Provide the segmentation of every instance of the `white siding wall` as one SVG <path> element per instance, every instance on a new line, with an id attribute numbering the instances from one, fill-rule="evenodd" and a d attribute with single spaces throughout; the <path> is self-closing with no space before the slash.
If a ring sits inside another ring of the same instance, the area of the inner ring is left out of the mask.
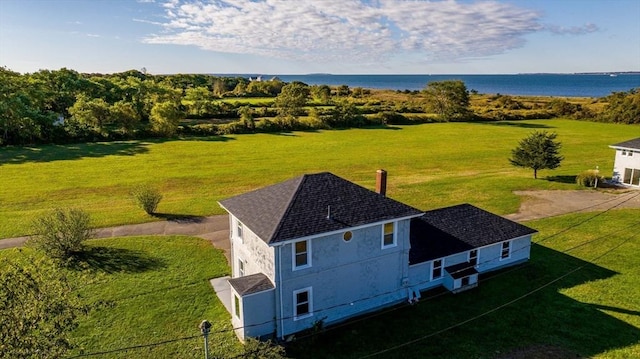
<path id="1" fill-rule="evenodd" d="M 231 258 L 233 271 L 233 277 L 238 277 L 238 260 L 241 259 L 245 262 L 245 275 L 249 275 L 259 273 L 263 273 L 273 282 L 275 282 L 274 248 L 269 246 L 261 239 L 257 236 L 245 225 L 243 225 L 243 235 L 240 239 L 237 232 L 237 219 L 231 215 L 230 226 L 232 246 Z"/>
<path id="2" fill-rule="evenodd" d="M 640 151 L 635 149 L 632 156 L 622 155 L 622 150 L 616 148 L 616 153 L 615 158 L 612 180 L 618 182 L 622 183 L 624 174 L 625 172 L 625 168 L 631 168 L 640 169 Z"/>

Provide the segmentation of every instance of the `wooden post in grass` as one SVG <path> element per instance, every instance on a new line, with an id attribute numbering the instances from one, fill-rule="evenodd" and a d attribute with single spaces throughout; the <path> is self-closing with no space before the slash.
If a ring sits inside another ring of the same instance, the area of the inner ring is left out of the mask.
<path id="1" fill-rule="evenodd" d="M 200 323 L 199 327 L 204 338 L 205 355 L 205 359 L 209 359 L 208 339 L 208 335 L 211 327 L 211 323 L 206 320 L 204 320 Z"/>

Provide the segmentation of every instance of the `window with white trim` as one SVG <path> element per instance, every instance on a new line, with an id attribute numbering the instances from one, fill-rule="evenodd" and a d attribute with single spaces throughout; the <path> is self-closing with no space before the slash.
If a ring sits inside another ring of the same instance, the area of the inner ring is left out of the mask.
<path id="1" fill-rule="evenodd" d="M 503 242 L 501 246 L 501 259 L 508 259 L 510 256 L 510 247 L 511 249 L 510 242 L 508 241 L 504 242 Z"/>
<path id="2" fill-rule="evenodd" d="M 238 262 L 238 277 L 243 277 L 245 274 L 245 264 L 243 260 L 241 259 L 239 259 Z"/>
<path id="3" fill-rule="evenodd" d="M 396 246 L 396 241 L 395 222 L 390 222 L 388 223 L 383 224 L 382 249 Z"/>
<path id="4" fill-rule="evenodd" d="M 478 253 L 477 249 L 476 249 L 469 251 L 469 260 L 468 260 L 473 266 L 477 265 L 478 261 Z"/>
<path id="5" fill-rule="evenodd" d="M 311 266 L 311 255 L 310 240 L 303 240 L 305 241 L 300 241 L 293 243 L 293 269 L 299 269 L 305 268 Z"/>
<path id="6" fill-rule="evenodd" d="M 240 318 L 241 317 L 240 313 L 240 300 L 238 296 L 234 294 L 234 303 L 235 309 L 234 307 L 234 312 L 236 316 L 236 317 Z"/>
<path id="7" fill-rule="evenodd" d="M 309 317 L 313 315 L 312 294 L 312 288 L 308 287 L 303 289 L 297 290 L 293 292 L 294 308 L 294 320 L 297 320 Z"/>
<path id="8" fill-rule="evenodd" d="M 432 280 L 442 277 L 442 259 L 437 259 L 439 260 L 434 260 L 432 264 Z"/>
<path id="9" fill-rule="evenodd" d="M 243 232 L 243 224 L 239 221 L 237 221 L 236 229 L 236 233 L 237 237 L 241 239 L 244 243 Z"/>

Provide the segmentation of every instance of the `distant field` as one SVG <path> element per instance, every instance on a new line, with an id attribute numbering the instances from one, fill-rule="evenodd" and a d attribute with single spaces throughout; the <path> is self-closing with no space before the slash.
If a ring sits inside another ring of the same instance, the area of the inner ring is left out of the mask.
<path id="1" fill-rule="evenodd" d="M 224 213 L 216 202 L 227 197 L 306 173 L 329 171 L 369 188 L 374 187 L 376 169 L 385 168 L 389 173 L 389 196 L 424 210 L 463 202 L 467 202 L 501 214 L 516 212 L 520 201 L 511 191 L 526 189 L 575 189 L 571 178 L 581 171 L 599 166 L 603 174 L 611 176 L 614 152 L 606 146 L 638 136 L 638 126 L 557 120 L 481 123 L 443 123 L 385 128 L 245 135 L 164 141 L 137 141 L 47 146 L 28 148 L 0 148 L 0 238 L 29 234 L 29 221 L 44 210 L 56 207 L 80 207 L 91 213 L 97 227 L 154 220 L 135 207 L 129 196 L 130 188 L 145 182 L 160 189 L 164 196 L 158 211 L 166 214 L 203 216 Z M 533 130 L 547 130 L 557 132 L 564 147 L 562 153 L 566 158 L 561 168 L 554 171 L 540 171 L 540 180 L 533 180 L 531 171 L 512 167 L 507 160 L 513 147 Z"/>

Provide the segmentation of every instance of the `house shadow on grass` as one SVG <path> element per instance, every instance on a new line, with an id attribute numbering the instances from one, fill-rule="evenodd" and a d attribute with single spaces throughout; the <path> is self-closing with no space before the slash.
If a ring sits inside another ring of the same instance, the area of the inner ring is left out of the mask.
<path id="1" fill-rule="evenodd" d="M 72 269 L 90 269 L 110 273 L 122 272 L 129 273 L 139 273 L 163 268 L 167 266 L 163 260 L 149 256 L 144 252 L 118 248 L 102 247 L 88 247 L 71 262 L 69 266 Z"/>
<path id="2" fill-rule="evenodd" d="M 481 276 L 478 288 L 457 294 L 451 294 L 441 291 L 425 292 L 420 302 L 412 306 L 404 304 L 356 319 L 301 339 L 289 345 L 286 352 L 293 357 L 304 357 L 306 353 L 314 353 L 314 358 L 351 358 L 383 353 L 374 357 L 395 358 L 470 358 L 479 357 L 492 358 L 516 357 L 507 354 L 522 351 L 534 351 L 539 347 L 552 346 L 574 357 L 591 357 L 611 350 L 639 344 L 640 329 L 605 313 L 609 311 L 638 316 L 637 310 L 598 304 L 597 292 L 591 300 L 580 301 L 563 294 L 571 288 L 585 284 L 593 286 L 598 282 L 620 274 L 610 270 L 534 243 L 531 252 L 531 261 L 519 266 Z M 537 359 L 548 357 L 543 353 L 538 353 Z"/>

